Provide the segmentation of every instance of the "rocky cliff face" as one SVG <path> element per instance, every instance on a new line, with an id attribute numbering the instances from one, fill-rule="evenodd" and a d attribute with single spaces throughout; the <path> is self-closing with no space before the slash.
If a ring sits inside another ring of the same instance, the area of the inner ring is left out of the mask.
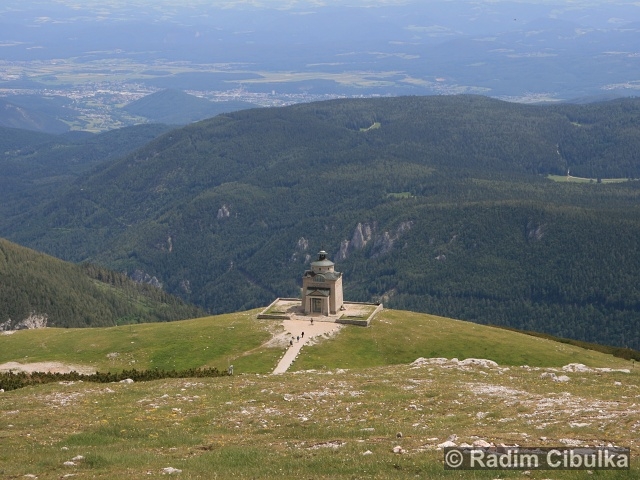
<path id="1" fill-rule="evenodd" d="M 308 263 L 312 257 L 308 252 L 309 245 L 309 241 L 303 237 L 300 237 L 297 242 L 296 246 L 292 255 L 290 259 L 292 262 L 297 261 L 302 258 L 304 263 Z"/>
<path id="2" fill-rule="evenodd" d="M 131 279 L 138 283 L 144 283 L 152 285 L 158 288 L 162 288 L 162 284 L 157 277 L 149 275 L 141 270 L 135 270 L 130 276 Z"/>
<path id="3" fill-rule="evenodd" d="M 224 219 L 229 218 L 230 214 L 230 210 L 228 206 L 224 204 L 218 209 L 218 210 L 216 218 L 220 220 L 220 219 Z"/>
<path id="4" fill-rule="evenodd" d="M 349 253 L 349 251 L 350 241 L 345 239 L 346 240 L 342 240 L 338 253 L 336 255 L 336 261 L 341 261 L 347 258 Z"/>
<path id="5" fill-rule="evenodd" d="M 353 251 L 366 249 L 367 245 L 372 245 L 367 255 L 371 258 L 382 256 L 389 252 L 400 237 L 412 228 L 413 222 L 409 221 L 401 222 L 394 230 L 386 230 L 379 232 L 378 223 L 374 221 L 371 223 L 358 223 L 355 228 L 350 241 L 346 239 L 341 242 L 339 250 L 335 257 L 337 261 L 345 260 Z"/>
<path id="6" fill-rule="evenodd" d="M 31 329 L 43 328 L 47 327 L 48 318 L 47 314 L 37 314 L 34 312 L 26 318 L 19 321 L 14 321 L 10 319 L 5 322 L 0 323 L 0 331 L 16 330 Z"/>
<path id="7" fill-rule="evenodd" d="M 370 223 L 361 224 L 363 223 L 358 223 L 355 229 L 351 240 L 350 245 L 353 249 L 360 250 L 364 248 L 370 241 L 372 237 L 372 229 L 377 229 L 377 222 L 373 222 L 373 227 Z"/>
<path id="8" fill-rule="evenodd" d="M 529 221 L 526 229 L 527 239 L 530 240 L 540 241 L 543 237 L 545 233 L 545 225 L 536 223 L 532 221 Z"/>

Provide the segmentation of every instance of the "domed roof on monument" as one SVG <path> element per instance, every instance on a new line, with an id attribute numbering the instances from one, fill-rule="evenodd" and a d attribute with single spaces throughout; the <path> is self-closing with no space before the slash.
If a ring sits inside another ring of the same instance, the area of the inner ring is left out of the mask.
<path id="1" fill-rule="evenodd" d="M 327 267 L 334 266 L 335 264 L 327 258 L 327 252 L 323 250 L 321 250 L 318 254 L 318 260 L 315 261 L 311 263 L 312 268 L 313 267 Z"/>

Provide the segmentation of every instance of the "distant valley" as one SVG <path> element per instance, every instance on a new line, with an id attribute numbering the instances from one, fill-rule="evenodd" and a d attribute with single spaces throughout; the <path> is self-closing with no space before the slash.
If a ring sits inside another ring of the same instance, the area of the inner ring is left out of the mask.
<path id="1" fill-rule="evenodd" d="M 234 101 L 269 107 L 329 99 L 413 95 L 479 94 L 520 103 L 585 102 L 637 95 L 640 88 L 636 58 L 640 41 L 640 7 L 632 2 L 506 2 L 453 0 L 385 2 L 375 0 L 286 3 L 286 7 L 276 2 L 191 2 L 188 8 L 176 8 L 166 1 L 80 3 L 69 0 L 50 2 L 7 0 L 0 7 L 2 66 L 0 70 L 0 98 L 32 114 L 31 127 L 51 132 L 62 127 L 98 132 L 149 121 L 145 117 L 127 112 L 126 106 L 165 89 L 177 90 L 219 105 Z M 4 122 L 0 108 L 0 125 L 18 126 Z M 180 123 L 191 118 L 179 117 Z"/>

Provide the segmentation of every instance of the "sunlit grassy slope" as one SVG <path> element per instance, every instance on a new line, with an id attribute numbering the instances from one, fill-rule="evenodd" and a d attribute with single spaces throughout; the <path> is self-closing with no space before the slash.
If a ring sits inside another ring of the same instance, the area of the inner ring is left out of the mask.
<path id="1" fill-rule="evenodd" d="M 521 334 L 428 315 L 388 310 L 379 314 L 370 327 L 343 327 L 338 334 L 303 349 L 293 369 L 314 369 L 267 376 L 256 372 L 270 372 L 284 348 L 266 348 L 265 342 L 281 328 L 277 321 L 257 321 L 255 311 L 178 322 L 97 329 L 23 331 L 0 337 L 0 362 L 54 360 L 106 369 L 164 367 L 235 366 L 235 376 L 199 379 L 172 379 L 134 383 L 97 384 L 88 382 L 61 382 L 0 393 L 0 478 L 61 478 L 72 475 L 82 478 L 121 479 L 163 478 L 168 467 L 176 478 L 200 479 L 225 478 L 263 479 L 279 478 L 338 479 L 370 478 L 389 479 L 421 478 L 438 479 L 524 479 L 523 472 L 446 472 L 439 443 L 456 434 L 458 445 L 481 439 L 496 444 L 544 446 L 617 444 L 637 449 L 640 417 L 637 405 L 639 371 L 632 362 Z M 481 357 L 495 360 L 500 366 L 462 366 L 453 364 L 413 366 L 408 363 L 419 357 Z M 531 471 L 526 479 L 585 479 L 585 472 Z M 627 369 L 627 372 L 567 371 L 555 368 L 571 362 Z M 638 461 L 632 456 L 631 472 L 594 472 L 594 479 L 637 479 Z M 568 381 L 554 382 L 552 375 L 567 375 Z M 403 448 L 402 455 L 392 452 L 397 445 Z"/>
<path id="2" fill-rule="evenodd" d="M 50 329 L 19 331 L 7 336 L 0 336 L 0 363 L 15 361 L 22 363 L 56 361 L 76 365 L 90 366 L 99 371 L 115 371 L 134 368 L 139 370 L 154 368 L 178 370 L 204 366 L 226 368 L 228 364 L 236 362 L 240 368 L 250 371 L 268 371 L 277 358 L 269 358 L 280 353 L 271 348 L 262 362 L 256 364 L 252 360 L 263 359 L 264 351 L 257 352 L 243 363 L 244 354 L 266 342 L 271 336 L 268 329 L 278 326 L 255 321 L 256 312 L 244 312 L 168 323 L 143 324 L 106 328 L 84 329 Z"/>
<path id="3" fill-rule="evenodd" d="M 340 369 L 279 375 L 238 375 L 213 379 L 175 379 L 129 384 L 70 383 L 29 387 L 0 394 L 0 478 L 65 478 L 72 473 L 80 478 L 127 479 L 164 478 L 165 468 L 181 470 L 174 478 L 203 479 L 368 479 L 533 479 L 574 480 L 586 478 L 586 472 L 546 471 L 454 472 L 443 469 L 443 452 L 437 446 L 455 434 L 458 445 L 482 439 L 490 443 L 527 446 L 604 445 L 611 443 L 637 450 L 639 417 L 637 405 L 638 372 L 566 373 L 571 380 L 560 383 L 542 375 L 551 373 L 540 369 L 517 367 L 470 367 L 399 365 L 348 370 Z M 638 459 L 632 456 L 631 472 L 594 472 L 593 479 L 638 479 Z M 397 445 L 403 448 L 402 455 L 392 452 Z"/>
<path id="4" fill-rule="evenodd" d="M 233 363 L 236 373 L 270 373 L 286 347 L 272 347 L 265 345 L 274 333 L 283 331 L 278 321 L 257 319 L 255 310 L 245 312 L 174 322 L 91 329 L 46 329 L 15 332 L 11 335 L 0 335 L 0 363 L 12 361 L 24 363 L 55 361 L 76 365 L 90 366 L 100 371 L 136 368 L 184 369 L 205 366 L 223 369 Z M 333 338 L 322 338 L 314 345 L 305 346 L 291 370 L 312 369 L 356 368 L 410 363 L 418 357 L 475 358 L 488 358 L 501 365 L 562 366 L 571 363 L 581 363 L 591 366 L 627 366 L 628 362 L 600 353 L 500 329 L 424 314 L 403 311 L 385 310 L 376 317 L 369 328 L 345 326 Z"/>
<path id="5" fill-rule="evenodd" d="M 413 362 L 417 357 L 476 358 L 491 359 L 501 365 L 560 366 L 570 363 L 582 363 L 593 366 L 629 365 L 626 361 L 615 359 L 609 355 L 501 329 L 431 315 L 402 311 L 386 310 L 375 319 L 372 328 L 342 328 L 340 335 L 316 345 L 306 347 L 296 363 L 295 369 L 324 368 L 358 368 Z"/>

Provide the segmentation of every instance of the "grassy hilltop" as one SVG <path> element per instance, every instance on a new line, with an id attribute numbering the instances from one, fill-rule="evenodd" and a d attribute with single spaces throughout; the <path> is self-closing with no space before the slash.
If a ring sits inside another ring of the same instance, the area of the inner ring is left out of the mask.
<path id="1" fill-rule="evenodd" d="M 48 329 L 19 331 L 7 336 L 0 336 L 0 363 L 15 361 L 25 363 L 51 361 L 90 366 L 100 371 L 130 369 L 183 369 L 205 367 L 225 368 L 232 363 L 236 373 L 271 373 L 285 347 L 267 345 L 272 333 L 282 328 L 276 320 L 257 321 L 255 310 L 246 312 L 158 324 L 143 324 L 91 329 Z M 569 363 L 581 363 L 593 367 L 629 367 L 629 362 L 605 354 L 501 329 L 419 313 L 385 310 L 375 318 L 375 326 L 371 328 L 343 328 L 337 336 L 315 345 L 304 347 L 303 353 L 290 370 L 353 368 L 362 368 L 410 363 L 418 357 L 485 358 L 506 366 L 560 367 Z"/>
<path id="2" fill-rule="evenodd" d="M 82 382 L 29 387 L 0 394 L 0 433 L 4 448 L 0 450 L 0 475 L 11 479 L 35 474 L 39 478 L 58 478 L 68 474 L 97 478 L 145 478 L 161 476 L 166 467 L 182 470 L 176 478 L 522 478 L 522 472 L 472 472 L 465 474 L 444 471 L 438 445 L 455 433 L 458 444 L 481 439 L 497 444 L 548 445 L 614 444 L 636 448 L 640 421 L 637 404 L 639 373 L 632 362 L 576 347 L 499 329 L 424 314 L 387 310 L 378 315 L 369 328 L 344 327 L 335 335 L 305 348 L 287 374 L 268 376 L 286 347 L 269 347 L 268 340 L 283 327 L 276 321 L 257 321 L 254 311 L 161 324 L 146 324 L 107 328 L 21 331 L 0 337 L 0 362 L 59 361 L 115 371 L 124 368 L 180 368 L 235 365 L 235 376 L 210 379 L 176 379 L 128 384 L 97 384 Z M 416 357 L 484 358 L 496 361 L 499 366 L 409 365 Z M 629 370 L 629 373 L 591 370 L 577 372 L 560 369 L 570 363 Z M 526 478 L 583 478 L 584 472 L 533 472 Z M 594 478 L 629 478 L 639 470 L 636 460 L 630 472 L 595 472 Z M 552 375 L 570 377 L 566 382 L 553 381 Z M 401 455 L 391 452 L 396 445 L 405 449 Z"/>

